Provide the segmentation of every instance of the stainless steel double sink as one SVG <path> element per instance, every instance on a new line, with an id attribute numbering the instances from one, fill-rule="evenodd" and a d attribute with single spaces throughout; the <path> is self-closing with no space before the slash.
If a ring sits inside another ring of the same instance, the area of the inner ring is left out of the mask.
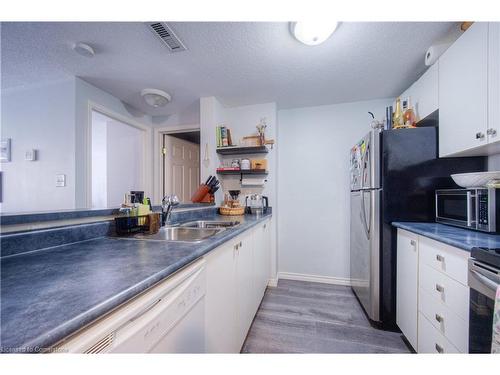
<path id="1" fill-rule="evenodd" d="M 128 238 L 133 239 L 155 241 L 168 241 L 191 242 L 200 242 L 209 238 L 225 230 L 225 229 L 235 227 L 241 223 L 237 221 L 212 221 L 201 220 L 184 223 L 174 226 L 169 226 L 161 228 L 156 234 L 146 234 L 144 233 L 138 234 Z"/>

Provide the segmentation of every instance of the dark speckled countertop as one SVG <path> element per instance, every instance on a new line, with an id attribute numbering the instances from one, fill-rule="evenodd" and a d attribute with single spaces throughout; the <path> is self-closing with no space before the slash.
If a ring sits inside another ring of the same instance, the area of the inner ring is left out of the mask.
<path id="1" fill-rule="evenodd" d="M 425 236 L 464 250 L 469 251 L 474 247 L 500 248 L 500 235 L 470 230 L 438 223 L 426 222 L 393 222 L 392 225 L 398 228 L 401 228 L 417 234 Z"/>
<path id="2" fill-rule="evenodd" d="M 200 243 L 143 241 L 104 237 L 1 258 L 1 352 L 22 351 L 35 352 L 42 348 L 48 348 L 67 336 L 100 317 L 166 277 L 227 241 L 252 227 L 272 215 L 268 214 L 260 217 L 248 215 L 238 219 L 242 223 L 237 227 L 228 229 Z M 221 219 L 221 215 L 213 218 Z"/>

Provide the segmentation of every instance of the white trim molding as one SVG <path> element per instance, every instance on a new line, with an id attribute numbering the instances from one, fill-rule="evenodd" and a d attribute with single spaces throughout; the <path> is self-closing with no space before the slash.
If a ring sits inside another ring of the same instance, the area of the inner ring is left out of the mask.
<path id="1" fill-rule="evenodd" d="M 152 156 L 151 152 L 152 132 L 152 128 L 136 120 L 123 115 L 95 102 L 88 100 L 87 105 L 86 138 L 84 141 L 85 147 L 86 173 L 85 172 L 86 182 L 86 206 L 92 209 L 92 112 L 94 111 L 135 128 L 143 131 L 143 157 L 142 178 L 144 186 L 145 196 L 152 196 L 152 177 L 151 162 Z"/>
<path id="2" fill-rule="evenodd" d="M 278 283 L 278 278 L 272 278 L 268 280 L 268 287 L 277 287 Z"/>
<path id="3" fill-rule="evenodd" d="M 278 279 L 282 279 L 313 282 L 328 284 L 348 286 L 351 286 L 351 279 L 349 278 L 334 277 L 328 276 L 313 275 L 296 273 L 286 272 L 278 272 Z"/>
<path id="4" fill-rule="evenodd" d="M 164 134 L 172 134 L 176 133 L 200 131 L 200 124 L 194 124 L 192 125 L 182 125 L 162 127 L 157 127 L 153 129 L 153 182 L 153 204 L 161 204 L 162 197 L 162 188 L 163 170 L 161 161 L 163 156 L 161 152 L 163 142 L 162 138 Z M 202 152 L 200 143 L 200 166 L 201 164 Z M 200 173 L 200 181 L 201 179 L 201 171 Z"/>

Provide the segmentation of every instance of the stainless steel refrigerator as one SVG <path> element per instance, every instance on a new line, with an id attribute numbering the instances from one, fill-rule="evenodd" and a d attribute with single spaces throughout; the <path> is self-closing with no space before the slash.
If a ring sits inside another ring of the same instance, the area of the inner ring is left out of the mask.
<path id="1" fill-rule="evenodd" d="M 396 259 L 396 229 L 390 224 L 394 221 L 435 221 L 434 191 L 439 188 L 448 188 L 457 187 L 449 175 L 454 173 L 482 171 L 486 168 L 484 157 L 453 158 L 438 159 L 437 127 L 425 127 L 413 129 L 391 130 L 382 132 L 371 131 L 351 148 L 350 155 L 351 196 L 350 201 L 351 212 L 350 219 L 350 268 L 352 288 L 370 319 L 384 328 L 395 329 Z"/>

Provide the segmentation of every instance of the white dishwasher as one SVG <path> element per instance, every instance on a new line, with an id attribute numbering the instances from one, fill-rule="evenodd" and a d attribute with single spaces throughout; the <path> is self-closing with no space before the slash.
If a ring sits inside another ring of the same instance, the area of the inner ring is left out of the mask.
<path id="1" fill-rule="evenodd" d="M 178 272 L 164 281 L 148 290 L 100 320 L 58 345 L 58 352 L 81 353 L 205 353 L 204 301 L 205 291 L 205 277 L 204 258 Z"/>

